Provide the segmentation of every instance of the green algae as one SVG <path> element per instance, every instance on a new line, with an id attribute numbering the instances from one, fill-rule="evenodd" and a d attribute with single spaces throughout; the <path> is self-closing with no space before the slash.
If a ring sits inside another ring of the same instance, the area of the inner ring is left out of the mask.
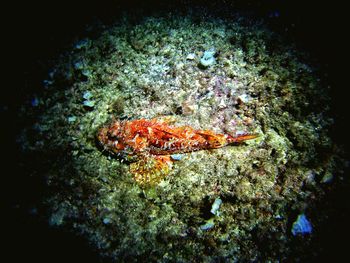
<path id="1" fill-rule="evenodd" d="M 66 225 L 85 236 L 103 256 L 124 261 L 142 259 L 147 255 L 150 261 L 171 261 L 182 262 L 192 260 L 207 262 L 219 260 L 250 261 L 261 259 L 275 261 L 290 258 L 289 214 L 311 208 L 315 196 L 324 196 L 322 186 L 310 175 L 323 176 L 322 182 L 337 171 L 342 159 L 334 152 L 328 129 L 332 122 L 328 112 L 329 99 L 326 88 L 313 68 L 303 60 L 304 54 L 297 52 L 293 46 L 287 45 L 277 36 L 259 24 L 248 25 L 240 19 L 227 21 L 209 18 L 194 22 L 194 17 L 149 17 L 135 24 L 129 23 L 127 19 L 103 32 L 97 39 L 89 39 L 86 47 L 67 52 L 58 63 L 49 86 L 40 96 L 40 109 L 32 112 L 24 107 L 20 117 L 36 120 L 25 128 L 20 138 L 23 152 L 46 157 L 49 163 L 42 164 L 49 167 L 43 175 L 47 179 L 48 195 L 44 201 L 49 208 L 49 222 L 53 225 Z M 95 133 L 112 118 L 151 118 L 175 115 L 176 124 L 234 134 L 241 132 L 258 132 L 259 138 L 240 145 L 214 150 L 189 153 L 174 164 L 174 168 L 168 177 L 152 188 L 140 188 L 128 171 L 129 164 L 105 154 L 96 143 Z M 209 221 L 211 205 L 218 196 L 221 200 L 220 213 L 211 229 L 202 232 L 199 227 Z M 207 68 L 197 67 L 203 52 L 213 47 L 218 52 L 216 63 Z M 93 94 L 94 105 L 87 110 L 82 101 L 84 94 Z M 269 246 L 266 252 L 261 252 L 259 241 L 268 238 Z M 77 61 L 81 61 L 82 68 L 76 66 Z M 193 59 L 186 59 L 191 54 Z"/>

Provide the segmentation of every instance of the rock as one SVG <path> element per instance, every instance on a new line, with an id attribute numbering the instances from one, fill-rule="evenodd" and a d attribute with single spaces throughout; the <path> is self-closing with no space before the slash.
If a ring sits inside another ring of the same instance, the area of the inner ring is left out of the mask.
<path id="1" fill-rule="evenodd" d="M 89 108 L 93 108 L 95 106 L 95 102 L 90 100 L 85 100 L 83 103 L 83 105 Z"/>
<path id="2" fill-rule="evenodd" d="M 216 61 L 214 56 L 216 52 L 215 51 L 214 49 L 210 49 L 210 50 L 204 52 L 203 56 L 200 60 L 200 65 L 206 68 L 207 67 L 208 67 L 214 64 Z"/>
<path id="3" fill-rule="evenodd" d="M 187 55 L 186 59 L 189 60 L 194 60 L 195 58 L 195 54 L 193 53 L 191 53 Z"/>
<path id="4" fill-rule="evenodd" d="M 220 198 L 216 198 L 213 204 L 212 205 L 211 211 L 210 212 L 215 215 L 219 215 L 219 211 L 218 211 L 220 207 L 221 203 L 222 205 L 222 200 Z"/>
<path id="5" fill-rule="evenodd" d="M 208 230 L 214 227 L 214 223 L 213 219 L 209 219 L 206 223 L 200 226 L 200 229 L 203 230 Z"/>
<path id="6" fill-rule="evenodd" d="M 295 222 L 293 223 L 291 231 L 294 236 L 298 235 L 299 234 L 303 235 L 306 234 L 310 234 L 312 231 L 312 226 L 308 219 L 306 218 L 305 214 L 300 214 L 297 218 Z"/>

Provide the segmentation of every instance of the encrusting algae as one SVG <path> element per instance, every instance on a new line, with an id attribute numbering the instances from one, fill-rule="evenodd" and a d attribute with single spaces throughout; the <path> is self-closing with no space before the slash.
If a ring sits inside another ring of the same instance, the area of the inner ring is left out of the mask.
<path id="1" fill-rule="evenodd" d="M 175 126 L 171 125 L 172 119 L 159 119 L 155 118 L 150 120 L 142 119 L 127 121 L 114 120 L 109 126 L 101 128 L 97 136 L 98 140 L 105 149 L 112 153 L 130 160 L 137 160 L 130 165 L 130 172 L 134 175 L 134 179 L 141 185 L 151 185 L 157 183 L 165 177 L 170 171 L 172 167 L 173 161 L 170 156 L 172 154 L 181 153 L 185 153 L 202 150 L 220 148 L 232 144 L 237 143 L 256 138 L 258 134 L 243 134 L 236 136 L 232 136 L 228 134 L 219 134 L 209 130 L 197 130 L 189 126 Z"/>

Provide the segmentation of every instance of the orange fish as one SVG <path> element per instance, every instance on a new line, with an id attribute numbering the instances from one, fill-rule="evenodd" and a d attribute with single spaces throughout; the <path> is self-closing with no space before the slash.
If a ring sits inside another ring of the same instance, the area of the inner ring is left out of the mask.
<path id="1" fill-rule="evenodd" d="M 232 136 L 227 134 L 218 134 L 208 130 L 197 130 L 189 126 L 183 126 L 177 127 L 170 124 L 171 119 L 159 119 L 155 118 L 149 120 L 143 119 L 128 121 L 115 120 L 109 126 L 101 128 L 97 136 L 98 140 L 105 150 L 130 160 L 137 160 L 130 164 L 130 170 L 133 175 L 135 180 L 142 185 L 151 185 L 157 183 L 169 173 L 173 163 L 172 154 L 219 148 L 235 143 L 256 138 L 258 134 L 244 134 L 236 136 Z"/>

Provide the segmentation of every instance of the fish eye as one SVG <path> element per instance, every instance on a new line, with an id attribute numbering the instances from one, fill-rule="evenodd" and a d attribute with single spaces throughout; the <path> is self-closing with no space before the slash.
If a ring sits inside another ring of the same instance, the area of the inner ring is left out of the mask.
<path id="1" fill-rule="evenodd" d="M 118 136 L 114 133 L 108 132 L 107 135 L 110 140 L 118 140 Z"/>

